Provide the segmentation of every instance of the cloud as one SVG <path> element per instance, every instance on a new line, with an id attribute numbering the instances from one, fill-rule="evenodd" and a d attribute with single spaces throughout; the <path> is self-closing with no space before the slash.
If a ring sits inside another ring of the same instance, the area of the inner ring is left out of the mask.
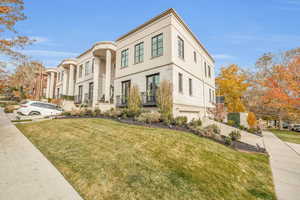
<path id="1" fill-rule="evenodd" d="M 80 54 L 76 53 L 61 51 L 57 51 L 41 50 L 23 50 L 22 53 L 24 53 L 26 55 L 33 56 L 50 57 L 74 57 Z"/>
<path id="2" fill-rule="evenodd" d="M 212 56 L 216 59 L 225 60 L 230 60 L 235 59 L 235 57 L 231 55 L 225 54 L 215 54 Z"/>

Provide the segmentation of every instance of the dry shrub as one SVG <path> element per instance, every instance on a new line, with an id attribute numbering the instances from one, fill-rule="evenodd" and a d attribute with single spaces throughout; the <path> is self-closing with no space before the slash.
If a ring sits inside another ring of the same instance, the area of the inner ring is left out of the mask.
<path id="1" fill-rule="evenodd" d="M 168 121 L 172 120 L 173 116 L 173 93 L 172 95 L 173 88 L 171 83 L 170 82 L 170 81 L 165 80 L 161 82 L 159 87 L 157 91 L 157 102 L 159 110 L 160 114 L 161 112 L 161 117 L 163 121 Z"/>
<path id="2" fill-rule="evenodd" d="M 128 100 L 128 110 L 130 114 L 131 112 L 133 116 L 132 117 L 139 115 L 141 112 L 141 99 L 139 89 L 137 85 L 133 85 L 130 90 L 130 92 Z"/>

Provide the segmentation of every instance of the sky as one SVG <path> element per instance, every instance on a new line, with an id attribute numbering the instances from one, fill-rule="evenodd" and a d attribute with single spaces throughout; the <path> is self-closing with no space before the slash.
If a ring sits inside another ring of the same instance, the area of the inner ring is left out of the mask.
<path id="1" fill-rule="evenodd" d="M 257 59 L 264 53 L 272 52 L 276 53 L 295 48 L 300 47 L 300 0 L 174 0 L 146 1 L 136 0 L 116 0 L 112 1 L 94 0 L 53 0 L 49 1 L 33 0 L 25 0 L 25 14 L 28 18 L 24 21 L 18 23 L 16 28 L 20 33 L 36 40 L 35 44 L 28 46 L 22 51 L 33 59 L 40 61 L 47 67 L 55 67 L 65 58 L 75 57 L 89 48 L 98 41 L 112 41 L 169 8 L 174 8 L 214 58 L 217 71 L 223 66 L 234 63 L 244 68 L 253 68 Z M 8 70 L 13 70 L 14 66 L 9 66 Z M 6 59 L 1 55 L 0 59 Z"/>

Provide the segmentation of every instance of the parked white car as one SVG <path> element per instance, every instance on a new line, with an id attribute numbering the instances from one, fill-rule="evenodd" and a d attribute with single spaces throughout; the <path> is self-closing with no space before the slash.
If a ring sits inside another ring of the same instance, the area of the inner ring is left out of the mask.
<path id="1" fill-rule="evenodd" d="M 21 106 L 17 111 L 18 114 L 25 115 L 33 116 L 34 115 L 48 116 L 57 115 L 61 114 L 63 111 L 63 109 L 54 104 L 47 103 L 39 101 L 28 101 L 21 104 Z"/>

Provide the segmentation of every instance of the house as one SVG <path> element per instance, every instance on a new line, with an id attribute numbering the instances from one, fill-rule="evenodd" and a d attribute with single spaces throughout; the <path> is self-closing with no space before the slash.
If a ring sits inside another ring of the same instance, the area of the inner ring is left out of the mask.
<path id="1" fill-rule="evenodd" d="M 114 41 L 105 41 L 94 44 L 91 48 L 84 52 L 76 58 L 63 60 L 56 68 L 48 69 L 48 73 L 49 77 L 47 93 L 49 98 L 55 98 L 72 99 L 75 104 L 80 104 L 84 103 L 93 108 L 99 107 L 102 110 L 118 107 L 126 107 L 129 90 L 132 85 L 137 85 L 141 93 L 142 101 L 143 106 L 148 109 L 156 109 L 156 90 L 162 80 L 167 80 L 171 82 L 173 86 L 173 110 L 174 116 L 183 115 L 193 118 L 203 117 L 207 115 L 207 109 L 214 106 L 215 98 L 215 93 L 214 60 L 212 57 L 173 8 L 168 10 L 132 30 Z"/>

